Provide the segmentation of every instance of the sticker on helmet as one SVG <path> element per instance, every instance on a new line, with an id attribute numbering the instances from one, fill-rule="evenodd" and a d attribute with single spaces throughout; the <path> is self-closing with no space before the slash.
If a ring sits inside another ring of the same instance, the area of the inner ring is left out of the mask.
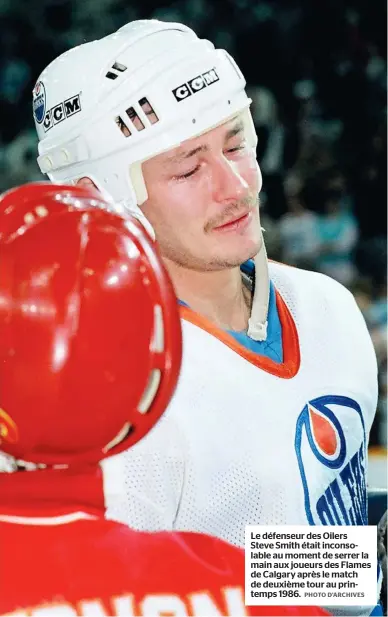
<path id="1" fill-rule="evenodd" d="M 0 408 L 0 445 L 4 441 L 13 444 L 17 442 L 19 437 L 18 433 L 18 429 L 15 423 L 9 415 L 4 410 Z"/>
<path id="2" fill-rule="evenodd" d="M 219 76 L 214 68 L 202 74 L 195 77 L 187 82 L 172 90 L 172 92 L 176 100 L 180 102 L 185 99 L 201 90 L 218 81 L 219 81 Z"/>
<path id="3" fill-rule="evenodd" d="M 46 97 L 45 88 L 43 82 L 39 81 L 35 86 L 33 93 L 33 111 L 34 117 L 37 123 L 40 124 L 42 123 L 45 116 L 46 102 Z"/>

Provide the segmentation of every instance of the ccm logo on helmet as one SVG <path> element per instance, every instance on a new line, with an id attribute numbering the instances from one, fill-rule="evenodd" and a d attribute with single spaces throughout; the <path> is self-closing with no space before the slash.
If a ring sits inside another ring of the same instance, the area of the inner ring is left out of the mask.
<path id="1" fill-rule="evenodd" d="M 47 132 L 51 128 L 62 121 L 75 114 L 81 111 L 80 95 L 76 95 L 58 104 L 47 111 L 44 118 L 43 124 L 44 130 Z"/>
<path id="2" fill-rule="evenodd" d="M 215 68 L 214 68 L 192 79 L 171 91 L 178 102 L 179 102 L 185 99 L 208 86 L 220 80 Z"/>

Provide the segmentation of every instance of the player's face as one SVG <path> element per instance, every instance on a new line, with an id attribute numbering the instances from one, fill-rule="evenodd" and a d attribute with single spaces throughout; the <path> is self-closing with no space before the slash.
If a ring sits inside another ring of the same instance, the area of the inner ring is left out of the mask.
<path id="1" fill-rule="evenodd" d="M 243 121 L 238 117 L 198 137 L 188 140 L 178 147 L 143 163 L 142 168 L 149 199 L 140 207 L 153 226 L 163 256 L 184 267 L 199 270 L 216 270 L 237 266 L 258 253 L 261 243 L 258 194 L 261 187 L 261 175 L 256 163 L 255 154 L 247 144 Z"/>

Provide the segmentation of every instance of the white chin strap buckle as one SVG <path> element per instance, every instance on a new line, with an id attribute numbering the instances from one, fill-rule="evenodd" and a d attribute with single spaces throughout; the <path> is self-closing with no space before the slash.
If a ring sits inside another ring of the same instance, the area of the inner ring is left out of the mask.
<path id="1" fill-rule="evenodd" d="M 266 340 L 267 336 L 267 330 L 268 322 L 262 323 L 256 323 L 255 324 L 251 317 L 248 322 L 248 328 L 247 335 L 253 340 L 258 341 L 262 341 Z"/>

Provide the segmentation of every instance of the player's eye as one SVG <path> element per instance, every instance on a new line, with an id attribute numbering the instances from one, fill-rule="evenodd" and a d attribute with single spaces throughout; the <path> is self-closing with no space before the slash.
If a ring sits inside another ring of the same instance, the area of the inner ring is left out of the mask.
<path id="1" fill-rule="evenodd" d="M 227 153 L 232 153 L 244 150 L 246 146 L 246 142 L 245 141 L 240 144 L 236 146 L 231 147 L 226 150 Z"/>
<path id="2" fill-rule="evenodd" d="M 175 175 L 174 178 L 174 179 L 179 180 L 183 180 L 188 178 L 192 176 L 200 169 L 200 165 L 198 165 L 188 172 L 184 173 L 186 174 Z"/>

